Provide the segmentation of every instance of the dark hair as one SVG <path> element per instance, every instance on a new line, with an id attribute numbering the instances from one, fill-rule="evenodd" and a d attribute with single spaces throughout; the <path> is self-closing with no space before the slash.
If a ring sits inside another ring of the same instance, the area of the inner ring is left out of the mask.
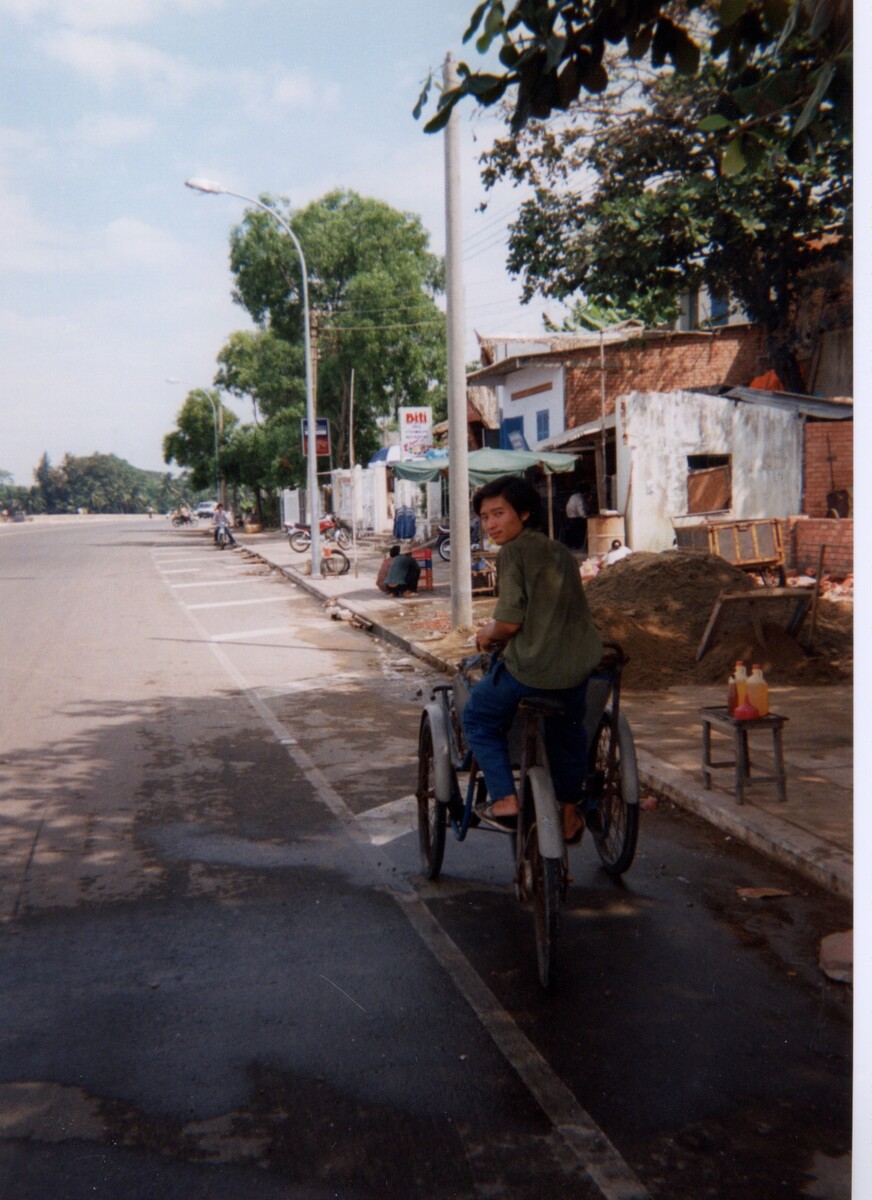
<path id="1" fill-rule="evenodd" d="M 401 548 L 399 544 L 395 544 L 390 547 L 389 554 L 390 557 L 395 557 L 400 554 Z"/>
<path id="2" fill-rule="evenodd" d="M 524 513 L 530 514 L 524 522 L 526 526 L 535 527 L 539 525 L 541 520 L 541 505 L 539 496 L 535 489 L 524 479 L 514 475 L 506 475 L 493 480 L 479 488 L 473 496 L 473 506 L 475 513 L 479 517 L 482 502 L 487 499 L 503 498 L 515 511 L 519 517 Z"/>

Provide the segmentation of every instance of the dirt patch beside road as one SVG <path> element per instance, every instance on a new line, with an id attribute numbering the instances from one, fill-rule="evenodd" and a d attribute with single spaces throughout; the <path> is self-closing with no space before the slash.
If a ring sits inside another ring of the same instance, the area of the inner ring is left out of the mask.
<path id="1" fill-rule="evenodd" d="M 758 586 L 752 577 L 716 556 L 666 552 L 659 554 L 638 552 L 604 570 L 584 585 L 593 615 L 604 639 L 619 642 L 631 660 L 624 678 L 626 687 L 643 691 L 680 685 L 725 682 L 736 660 L 761 663 L 770 684 L 817 685 L 850 681 L 853 667 L 853 605 L 822 599 L 819 604 L 813 651 L 806 650 L 808 617 L 795 639 L 786 632 L 785 625 L 793 600 L 774 605 L 771 618 L 762 624 L 766 645 L 761 646 L 749 621 L 746 605 L 724 614 L 711 647 L 698 664 L 694 656 L 721 591 L 752 591 Z M 472 642 L 474 627 L 452 631 L 445 606 L 423 597 L 397 604 L 391 627 L 452 663 L 475 651 Z M 490 617 L 494 604 L 493 597 L 474 600 L 474 618 L 477 625 Z"/>
<path id="2" fill-rule="evenodd" d="M 721 591 L 753 591 L 759 585 L 747 574 L 716 556 L 667 552 L 659 554 L 639 552 L 615 564 L 587 583 L 586 592 L 595 620 L 604 637 L 619 642 L 631 659 L 624 678 L 628 688 L 645 689 L 726 681 L 733 664 L 740 659 L 761 664 L 768 681 L 774 684 L 809 684 L 844 683 L 852 673 L 853 606 L 822 600 L 819 605 L 813 652 L 808 652 L 801 643 L 807 636 L 808 618 L 799 631 L 799 641 L 786 632 L 785 623 L 793 603 L 792 598 L 774 606 L 771 619 L 763 623 L 765 645 L 761 645 L 749 621 L 747 606 L 724 612 L 711 647 L 698 664 L 694 656 Z"/>

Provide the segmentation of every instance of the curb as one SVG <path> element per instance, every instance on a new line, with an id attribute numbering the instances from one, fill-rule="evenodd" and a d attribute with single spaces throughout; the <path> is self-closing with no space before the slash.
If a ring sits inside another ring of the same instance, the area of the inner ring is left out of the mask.
<path id="1" fill-rule="evenodd" d="M 640 782 L 652 791 L 670 800 L 767 857 L 796 872 L 833 894 L 849 899 L 853 898 L 853 860 L 847 853 L 765 811 L 742 805 L 741 818 L 735 810 L 735 802 L 719 804 L 719 798 L 689 780 L 686 772 L 663 762 L 648 751 L 637 749 Z"/>
<path id="2" fill-rule="evenodd" d="M 853 899 L 853 860 L 851 855 L 797 828 L 769 813 L 743 804 L 740 817 L 732 807 L 719 803 L 718 796 L 689 780 L 687 771 L 671 766 L 648 751 L 637 748 L 640 783 L 656 795 L 669 800 L 781 865 L 796 872 L 832 894 L 848 899 Z M 368 633 L 422 660 L 446 675 L 452 674 L 453 666 L 421 645 L 403 637 L 373 618 L 364 607 L 350 600 L 329 595 L 315 581 L 291 567 L 280 566 L 246 545 L 247 551 L 320 600 L 332 600 L 368 624 Z"/>

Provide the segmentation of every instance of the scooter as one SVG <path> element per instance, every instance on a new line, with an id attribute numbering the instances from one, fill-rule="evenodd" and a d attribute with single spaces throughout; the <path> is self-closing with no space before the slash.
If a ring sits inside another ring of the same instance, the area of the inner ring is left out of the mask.
<path id="1" fill-rule="evenodd" d="M 449 522 L 437 525 L 438 533 L 436 544 L 436 549 L 441 558 L 445 561 L 450 561 L 451 553 L 451 539 Z M 477 518 L 470 524 L 470 544 L 472 553 L 482 549 L 480 539 L 480 525 Z"/>
<path id="2" fill-rule="evenodd" d="M 319 521 L 319 529 L 322 537 L 327 541 L 335 541 L 342 550 L 350 548 L 352 541 L 348 526 L 339 518 L 332 514 L 328 514 Z M 299 553 L 308 549 L 311 544 L 311 526 L 300 522 L 292 523 L 285 522 L 284 527 L 288 535 L 291 548 Z"/>

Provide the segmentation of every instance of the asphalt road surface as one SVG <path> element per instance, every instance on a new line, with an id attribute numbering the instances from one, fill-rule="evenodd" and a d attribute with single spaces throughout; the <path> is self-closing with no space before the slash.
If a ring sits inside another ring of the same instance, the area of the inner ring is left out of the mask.
<path id="1" fill-rule="evenodd" d="M 330 620 L 315 600 L 239 551 L 218 552 L 201 532 L 172 531 L 164 520 L 92 519 L 0 526 L 0 816 L 0 1197 L 10 1200 L 375 1200 L 642 1200 L 770 1200 L 780 1196 L 839 1200 L 850 1195 L 850 992 L 818 971 L 819 937 L 851 926 L 851 909 L 664 804 L 644 814 L 637 862 L 621 884 L 605 876 L 590 844 L 573 851 L 556 986 L 548 995 L 537 984 L 532 914 L 514 901 L 507 839 L 479 832 L 448 845 L 441 881 L 427 885 L 419 875 L 413 801 L 417 723 L 434 674 L 347 624 Z M 786 896 L 743 901 L 738 887 L 779 887 Z"/>

